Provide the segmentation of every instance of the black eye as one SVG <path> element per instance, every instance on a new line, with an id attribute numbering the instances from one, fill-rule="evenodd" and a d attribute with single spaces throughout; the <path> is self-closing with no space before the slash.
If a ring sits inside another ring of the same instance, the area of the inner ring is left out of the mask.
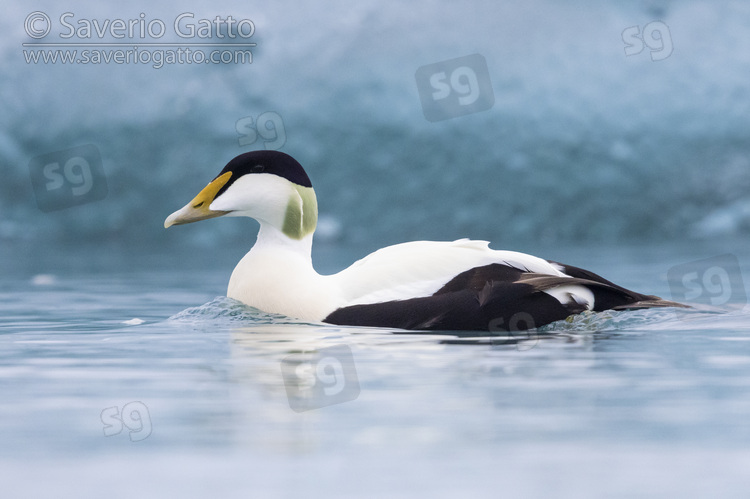
<path id="1" fill-rule="evenodd" d="M 250 169 L 251 173 L 263 173 L 265 170 L 265 166 L 263 165 L 257 164 L 259 165 L 255 165 Z"/>

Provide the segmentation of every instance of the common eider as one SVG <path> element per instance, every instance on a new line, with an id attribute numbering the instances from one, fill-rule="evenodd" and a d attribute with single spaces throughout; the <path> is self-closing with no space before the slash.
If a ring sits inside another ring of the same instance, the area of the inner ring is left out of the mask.
<path id="1" fill-rule="evenodd" d="M 257 309 L 306 321 L 343 325 L 383 327 L 416 330 L 452 330 L 475 331 L 532 329 L 582 312 L 676 306 L 680 304 L 625 289 L 587 270 L 517 252 L 489 249 L 489 242 L 464 239 L 448 242 L 415 241 L 381 248 L 334 275 L 320 275 L 313 268 L 311 250 L 318 214 L 317 200 L 309 178 L 302 166 L 292 156 L 276 151 L 253 151 L 237 156 L 186 206 L 167 217 L 164 228 L 221 216 L 246 216 L 258 220 L 260 227 L 255 244 L 236 266 L 229 281 L 227 295 Z"/>

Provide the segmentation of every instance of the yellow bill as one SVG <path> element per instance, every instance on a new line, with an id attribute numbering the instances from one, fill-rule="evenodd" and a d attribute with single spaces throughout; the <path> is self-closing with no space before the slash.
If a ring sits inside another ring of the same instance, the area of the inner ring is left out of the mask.
<path id="1" fill-rule="evenodd" d="M 175 225 L 185 224 L 207 219 L 218 217 L 230 213 L 227 211 L 216 211 L 210 210 L 210 206 L 219 190 L 227 183 L 233 172 L 228 171 L 210 182 L 197 196 L 181 209 L 173 213 L 167 217 L 164 223 L 165 228 Z"/>

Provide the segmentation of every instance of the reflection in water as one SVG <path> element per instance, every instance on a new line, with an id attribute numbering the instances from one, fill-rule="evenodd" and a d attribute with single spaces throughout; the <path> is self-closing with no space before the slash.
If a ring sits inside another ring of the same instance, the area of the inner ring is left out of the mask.
<path id="1" fill-rule="evenodd" d="M 462 437 L 484 428 L 488 435 L 497 434 L 495 417 L 486 418 L 487 411 L 505 410 L 488 387 L 498 375 L 510 381 L 520 376 L 532 379 L 554 370 L 563 375 L 567 365 L 555 360 L 572 347 L 581 352 L 592 352 L 593 333 L 582 334 L 526 331 L 503 335 L 479 332 L 421 333 L 379 329 L 291 323 L 286 317 L 283 324 L 263 321 L 259 324 L 230 327 L 231 377 L 235 387 L 234 396 L 243 402 L 235 405 L 245 428 L 252 428 L 262 420 L 263 432 L 244 431 L 236 437 L 247 446 L 273 448 L 275 452 L 308 453 L 332 446 L 371 445 L 377 447 L 393 440 L 416 441 L 417 445 L 437 446 L 456 445 Z M 452 429 L 454 417 L 468 418 L 466 426 L 458 432 Z M 592 359 L 575 364 L 575 369 L 583 369 Z M 558 344 L 550 348 L 538 348 L 542 342 Z M 508 398 L 498 394 L 498 400 Z"/>

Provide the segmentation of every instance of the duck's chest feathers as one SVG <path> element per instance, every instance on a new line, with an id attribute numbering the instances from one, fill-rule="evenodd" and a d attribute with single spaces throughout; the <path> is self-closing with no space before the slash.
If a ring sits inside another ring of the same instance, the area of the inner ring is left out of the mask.
<path id="1" fill-rule="evenodd" d="M 277 313 L 306 320 L 317 321 L 321 320 L 339 304 L 338 293 L 328 285 L 326 279 L 315 272 L 309 259 L 297 254 L 289 254 L 284 251 L 260 250 L 252 249 L 236 266 L 230 279 L 227 295 L 266 312 Z"/>

